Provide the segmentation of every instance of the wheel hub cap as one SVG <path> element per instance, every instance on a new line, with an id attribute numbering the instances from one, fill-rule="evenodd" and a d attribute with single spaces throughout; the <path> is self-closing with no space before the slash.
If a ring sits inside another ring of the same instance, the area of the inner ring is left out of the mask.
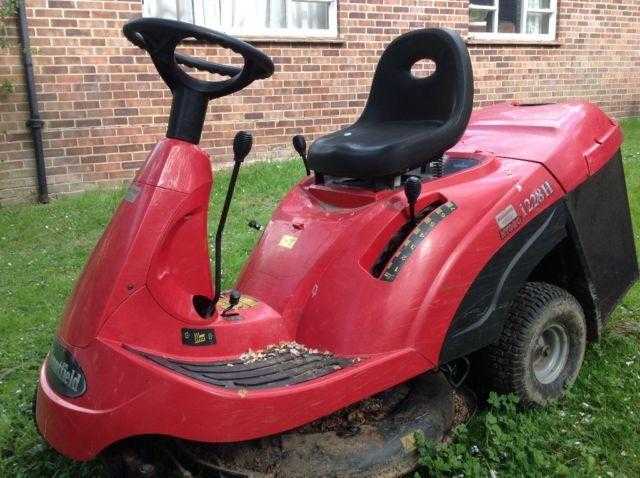
<path id="1" fill-rule="evenodd" d="M 551 324 L 543 330 L 536 340 L 534 345 L 533 364 L 534 375 L 538 381 L 544 384 L 550 384 L 558 378 L 565 366 L 568 360 L 569 350 L 569 340 L 565 328 L 558 324 Z"/>

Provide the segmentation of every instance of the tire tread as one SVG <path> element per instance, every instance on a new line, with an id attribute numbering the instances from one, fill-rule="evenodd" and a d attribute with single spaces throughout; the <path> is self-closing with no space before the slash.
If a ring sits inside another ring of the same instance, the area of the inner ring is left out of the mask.
<path id="1" fill-rule="evenodd" d="M 535 404 L 528 398 L 528 393 L 518 365 L 527 348 L 527 332 L 539 318 L 541 311 L 553 301 L 559 300 L 572 302 L 581 312 L 581 306 L 573 296 L 560 287 L 545 282 L 528 282 L 519 292 L 513 302 L 502 332 L 498 340 L 484 349 L 482 355 L 485 383 L 492 389 L 503 394 L 516 393 L 520 398 L 522 404 L 526 406 Z"/>

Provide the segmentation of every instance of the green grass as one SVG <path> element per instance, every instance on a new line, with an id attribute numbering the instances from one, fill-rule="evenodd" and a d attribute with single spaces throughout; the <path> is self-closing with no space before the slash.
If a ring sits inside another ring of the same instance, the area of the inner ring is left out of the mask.
<path id="1" fill-rule="evenodd" d="M 509 399 L 494 397 L 491 406 L 456 431 L 452 443 L 443 448 L 423 447 L 423 459 L 435 475 L 489 476 L 492 469 L 500 476 L 640 476 L 640 287 L 635 287 L 616 310 L 602 340 L 590 346 L 582 373 L 566 400 L 547 409 L 517 412 Z M 65 301 L 88 255 L 122 196 L 123 190 L 90 192 L 76 197 L 60 199 L 48 205 L 11 207 L 0 210 L 0 476 L 97 476 L 101 471 L 98 463 L 78 464 L 66 460 L 47 448 L 37 435 L 32 423 L 31 403 L 39 367 L 49 347 Z M 265 225 L 279 198 L 304 174 L 299 161 L 246 166 L 242 171 L 225 235 L 224 285 L 230 286 L 260 233 L 245 226 L 252 218 Z M 636 225 L 640 222 L 640 120 L 624 121 L 626 137 L 624 153 L 632 210 Z M 218 173 L 212 210 L 217 213 L 229 173 Z M 213 214 L 210 222 L 211 238 L 218 219 Z"/>
<path id="2" fill-rule="evenodd" d="M 38 369 L 49 347 L 67 297 L 88 256 L 122 197 L 124 189 L 96 191 L 58 200 L 46 205 L 8 207 L 0 210 L 0 477 L 19 476 L 96 476 L 99 464 L 75 464 L 46 449 L 36 432 L 31 419 L 31 405 Z M 252 218 L 265 225 L 280 198 L 305 172 L 299 161 L 264 163 L 245 167 L 241 170 L 224 237 L 223 286 L 230 287 L 260 234 L 246 225 Z M 230 173 L 224 171 L 217 174 L 210 220 L 210 239 L 212 243 L 222 200 Z"/>

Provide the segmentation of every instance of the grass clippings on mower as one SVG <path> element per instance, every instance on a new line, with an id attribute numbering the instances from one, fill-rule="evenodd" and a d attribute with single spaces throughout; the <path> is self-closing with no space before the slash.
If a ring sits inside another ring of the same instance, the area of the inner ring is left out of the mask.
<path id="1" fill-rule="evenodd" d="M 310 355 L 315 355 L 334 356 L 330 351 L 322 351 L 315 349 L 309 348 L 293 341 L 289 341 L 276 344 L 270 345 L 262 349 L 254 351 L 250 349 L 250 350 L 240 355 L 239 360 L 245 364 L 249 364 L 262 361 L 268 361 L 271 359 L 286 355 L 290 355 L 294 357 L 302 357 Z"/>

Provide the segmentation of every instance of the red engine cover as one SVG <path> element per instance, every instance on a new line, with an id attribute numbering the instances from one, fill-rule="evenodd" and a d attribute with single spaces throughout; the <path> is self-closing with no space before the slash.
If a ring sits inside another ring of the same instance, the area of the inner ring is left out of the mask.
<path id="1" fill-rule="evenodd" d="M 566 191 L 570 191 L 600 169 L 614 154 L 621 144 L 622 134 L 618 124 L 594 105 L 584 102 L 573 103 L 529 105 L 515 103 L 499 104 L 478 110 L 473 113 L 467 129 L 462 139 L 452 150 L 457 151 L 479 151 L 490 152 L 502 157 L 532 161 L 542 164 L 556 177 Z"/>

